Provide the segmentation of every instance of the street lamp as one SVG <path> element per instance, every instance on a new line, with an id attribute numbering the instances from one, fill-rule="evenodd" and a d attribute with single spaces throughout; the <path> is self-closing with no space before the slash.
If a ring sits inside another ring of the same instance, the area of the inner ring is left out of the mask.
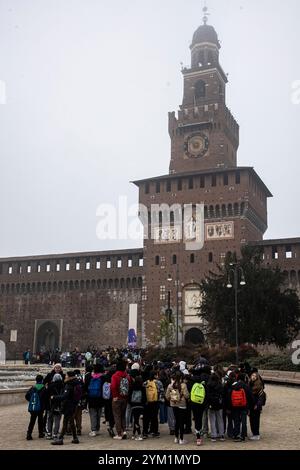
<path id="1" fill-rule="evenodd" d="M 240 280 L 239 284 L 244 287 L 246 284 L 244 273 L 244 272 L 241 266 L 236 262 L 235 263 L 231 262 L 230 265 L 228 272 L 227 288 L 231 288 L 234 287 L 235 295 L 235 329 L 236 351 L 236 364 L 238 365 L 239 360 L 238 347 L 239 347 L 238 342 L 239 344 L 238 337 L 238 289 L 239 273 L 240 275 Z M 234 285 L 231 284 L 230 274 L 233 273 L 234 279 Z"/>
<path id="2" fill-rule="evenodd" d="M 176 279 L 175 283 L 176 285 L 176 349 L 178 349 L 178 345 L 179 341 L 178 342 L 179 332 L 179 309 L 178 305 L 179 289 L 179 272 L 178 265 L 177 263 L 176 272 Z M 171 283 L 173 279 L 171 274 L 169 274 L 167 280 Z M 169 299 L 169 292 L 168 294 L 168 301 Z"/>

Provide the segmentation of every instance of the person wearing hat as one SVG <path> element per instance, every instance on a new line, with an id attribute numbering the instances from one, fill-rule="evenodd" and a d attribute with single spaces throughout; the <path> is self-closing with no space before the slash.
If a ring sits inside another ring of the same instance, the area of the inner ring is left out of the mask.
<path id="1" fill-rule="evenodd" d="M 64 386 L 61 374 L 57 373 L 53 377 L 52 382 L 48 386 L 46 390 L 47 400 L 49 404 L 49 409 L 47 415 L 47 432 L 46 439 L 56 439 L 58 436 L 59 429 L 62 413 L 60 404 L 55 404 L 55 398 L 63 393 Z"/>

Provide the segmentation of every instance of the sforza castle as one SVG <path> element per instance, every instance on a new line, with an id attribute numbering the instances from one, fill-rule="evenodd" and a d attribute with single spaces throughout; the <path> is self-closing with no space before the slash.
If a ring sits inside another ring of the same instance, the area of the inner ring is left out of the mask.
<path id="1" fill-rule="evenodd" d="M 264 263 L 274 267 L 278 265 L 285 273 L 286 284 L 299 290 L 300 272 L 300 238 L 290 239 L 264 240 L 263 236 L 267 228 L 267 203 L 272 194 L 253 167 L 238 167 L 239 126 L 226 104 L 227 77 L 219 61 L 220 45 L 217 34 L 205 17 L 202 25 L 195 31 L 190 48 L 191 56 L 190 67 L 182 69 L 184 88 L 182 102 L 177 113 L 169 112 L 169 133 L 171 144 L 169 170 L 166 174 L 133 182 L 139 188 L 139 201 L 147 210 L 148 218 L 145 230 L 149 231 L 142 248 L 126 250 L 72 253 L 0 259 L 0 339 L 6 343 L 7 358 L 19 357 L 28 347 L 35 353 L 43 349 L 70 351 L 76 347 L 84 350 L 89 346 L 125 346 L 129 330 L 134 328 L 138 347 L 157 343 L 157 329 L 168 305 L 178 320 L 179 344 L 200 345 L 205 339 L 201 317 L 196 314 L 201 304 L 199 283 L 217 264 L 221 264 L 228 252 L 239 252 L 245 244 L 262 245 Z M 172 211 L 168 228 L 162 228 L 162 214 L 151 211 L 152 204 L 181 207 L 187 204 L 193 208 L 202 203 L 204 220 L 203 229 L 204 243 L 202 249 L 187 250 L 185 237 L 176 237 L 181 232 L 183 221 Z"/>

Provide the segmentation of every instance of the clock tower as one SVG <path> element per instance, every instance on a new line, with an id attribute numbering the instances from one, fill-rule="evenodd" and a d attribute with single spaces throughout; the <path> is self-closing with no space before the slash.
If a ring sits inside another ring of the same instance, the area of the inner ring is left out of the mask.
<path id="1" fill-rule="evenodd" d="M 191 67 L 182 69 L 184 84 L 183 100 L 176 118 L 175 112 L 169 113 L 169 132 L 171 140 L 171 158 L 169 170 L 172 174 L 216 168 L 228 168 L 235 167 L 237 163 L 237 151 L 239 143 L 239 127 L 225 103 L 225 98 L 227 78 L 219 62 L 219 55 L 220 45 L 217 34 L 213 26 L 207 24 L 207 17 L 204 16 L 202 25 L 195 31 L 191 46 Z"/>
<path id="2" fill-rule="evenodd" d="M 235 252 L 239 256 L 242 247 L 251 242 L 260 242 L 267 227 L 267 198 L 272 195 L 253 168 L 237 166 L 237 152 L 239 144 L 239 126 L 226 105 L 225 99 L 227 78 L 219 62 L 220 43 L 215 29 L 207 23 L 206 14 L 202 24 L 194 33 L 191 47 L 191 66 L 182 70 L 184 83 L 183 98 L 177 115 L 173 112 L 169 113 L 169 133 L 171 140 L 171 156 L 168 174 L 135 181 L 139 189 L 140 212 L 145 231 L 144 244 L 144 273 L 142 299 L 142 318 L 143 344 L 157 344 L 159 327 L 167 312 L 173 323 L 176 334 L 172 341 L 173 345 L 187 344 L 198 345 L 205 340 L 205 325 L 199 313 L 201 309 L 201 281 L 225 262 L 225 257 Z M 191 246 L 190 242 L 202 233 L 202 243 Z M 200 204 L 204 210 L 200 221 L 195 215 Z"/>

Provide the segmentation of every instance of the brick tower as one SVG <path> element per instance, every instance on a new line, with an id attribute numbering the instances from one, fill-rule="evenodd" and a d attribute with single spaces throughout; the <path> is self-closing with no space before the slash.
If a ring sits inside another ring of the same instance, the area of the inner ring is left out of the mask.
<path id="1" fill-rule="evenodd" d="M 227 78 L 219 62 L 220 43 L 215 29 L 207 23 L 206 14 L 202 24 L 194 33 L 191 47 L 191 66 L 182 70 L 184 85 L 183 99 L 176 117 L 175 112 L 169 113 L 169 133 L 171 140 L 171 156 L 168 174 L 134 182 L 139 188 L 139 201 L 146 209 L 142 216 L 145 227 L 144 254 L 144 277 L 142 301 L 143 344 L 157 344 L 158 326 L 170 304 L 175 331 L 172 343 L 197 345 L 205 340 L 205 327 L 198 315 L 201 299 L 198 283 L 218 264 L 222 264 L 228 252 L 239 252 L 242 245 L 254 241 L 261 241 L 267 226 L 267 198 L 272 195 L 252 167 L 237 167 L 237 151 L 239 143 L 239 127 L 225 103 Z M 179 228 L 183 234 L 182 217 L 177 218 L 178 206 L 189 204 L 192 208 L 201 202 L 204 206 L 204 247 L 194 251 L 187 250 L 184 238 L 177 238 Z M 162 229 L 162 222 L 167 205 L 172 207 L 169 213 L 169 229 Z"/>

